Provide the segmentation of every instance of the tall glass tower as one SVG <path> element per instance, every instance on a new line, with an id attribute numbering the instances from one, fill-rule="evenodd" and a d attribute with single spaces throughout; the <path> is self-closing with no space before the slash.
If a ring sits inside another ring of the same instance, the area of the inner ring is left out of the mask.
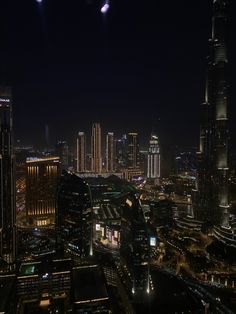
<path id="1" fill-rule="evenodd" d="M 77 172 L 84 172 L 87 170 L 86 159 L 86 136 L 85 132 L 80 132 L 78 133 L 77 142 Z"/>
<path id="2" fill-rule="evenodd" d="M 109 172 L 113 172 L 114 170 L 114 133 L 112 132 L 108 132 L 106 136 L 106 171 Z"/>
<path id="3" fill-rule="evenodd" d="M 11 268 L 15 260 L 16 254 L 16 233 L 15 229 L 16 221 L 15 198 L 15 188 L 14 165 L 14 160 L 12 138 L 12 100 L 10 88 L 4 87 L 0 87 L 0 257 L 8 263 Z"/>
<path id="4" fill-rule="evenodd" d="M 91 170 L 91 171 L 97 173 L 101 173 L 102 171 L 102 162 L 101 143 L 101 130 L 100 123 L 94 123 L 92 127 L 91 147 Z"/>
<path id="5" fill-rule="evenodd" d="M 228 69 L 227 39 L 228 31 L 228 17 L 227 12 L 228 4 L 228 0 L 213 0 L 212 34 L 209 43 L 209 50 L 206 85 L 205 100 L 201 106 L 200 146 L 200 150 L 199 157 L 200 161 L 198 187 L 199 191 L 198 214 L 199 218 L 207 219 L 216 224 L 220 224 L 226 226 L 228 225 L 229 208 L 228 195 L 228 175 L 229 171 L 228 156 L 228 140 L 229 136 L 228 125 L 228 106 L 229 102 L 228 91 L 228 79 L 227 75 Z"/>
<path id="6" fill-rule="evenodd" d="M 152 179 L 159 179 L 160 177 L 160 150 L 158 138 L 156 135 L 152 134 L 151 137 L 149 144 L 148 158 L 147 169 L 147 178 Z"/>
<path id="7" fill-rule="evenodd" d="M 134 132 L 130 132 L 132 133 L 128 133 L 128 167 L 132 169 L 139 169 L 140 167 L 140 157 L 139 144 L 138 133 Z"/>

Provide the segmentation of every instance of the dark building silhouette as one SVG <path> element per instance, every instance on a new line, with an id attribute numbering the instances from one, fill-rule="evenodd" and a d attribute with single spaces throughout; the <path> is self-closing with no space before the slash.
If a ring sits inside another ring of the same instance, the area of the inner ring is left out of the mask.
<path id="1" fill-rule="evenodd" d="M 179 152 L 174 156 L 173 173 L 176 175 L 183 175 L 196 176 L 197 168 L 197 155 L 195 151 L 190 151 L 186 152 Z"/>
<path id="2" fill-rule="evenodd" d="M 115 143 L 116 159 L 116 169 L 119 170 L 126 168 L 128 165 L 128 148 L 127 137 L 125 133 L 121 138 L 116 139 Z"/>
<path id="3" fill-rule="evenodd" d="M 198 188 L 199 195 L 196 216 L 201 219 L 205 220 L 209 220 L 213 223 L 219 224 L 227 226 L 229 219 L 228 184 L 228 175 L 229 171 L 228 156 L 228 140 L 229 136 L 228 127 L 228 119 L 229 115 L 228 110 L 229 101 L 228 96 L 228 53 L 227 49 L 228 21 L 228 0 L 213 0 L 212 36 L 209 41 L 209 54 L 208 59 L 205 99 L 201 106 L 200 146 L 199 159 L 199 165 Z"/>
<path id="4" fill-rule="evenodd" d="M 67 169 L 69 165 L 69 149 L 68 145 L 66 141 L 58 141 L 56 145 L 56 155 L 60 157 L 61 169 Z"/>
<path id="5" fill-rule="evenodd" d="M 72 259 L 62 259 L 38 261 L 34 261 L 21 264 L 16 278 L 17 302 L 15 304 L 15 311 L 8 313 L 66 313 L 70 312 L 75 313 L 111 313 L 110 308 L 110 303 L 106 281 L 101 268 L 97 265 L 89 265 L 75 266 Z M 13 297 L 13 288 L 11 294 Z"/>
<path id="6" fill-rule="evenodd" d="M 114 133 L 112 132 L 108 132 L 106 136 L 106 171 L 109 172 L 113 172 L 114 170 Z"/>
<path id="7" fill-rule="evenodd" d="M 15 279 L 15 275 L 9 276 L 8 274 L 5 276 L 1 276 L 0 281 L 0 313 L 15 314 L 16 312 L 16 298 Z"/>
<path id="8" fill-rule="evenodd" d="M 133 132 L 128 134 L 128 167 L 132 169 L 139 169 L 140 165 L 140 155 L 139 146 L 138 133 L 135 133 Z"/>
<path id="9" fill-rule="evenodd" d="M 72 255 L 77 256 L 80 258 L 92 255 L 92 222 L 91 199 L 91 195 L 90 188 L 86 182 L 74 174 L 64 171 L 62 174 L 58 191 L 58 209 L 57 213 L 58 235 L 59 246 L 65 251 Z"/>
<path id="10" fill-rule="evenodd" d="M 127 195 L 126 202 L 121 211 L 121 242 L 120 249 L 121 261 L 121 265 L 123 265 L 127 268 L 130 275 L 130 289 L 136 302 L 143 302 L 143 298 L 150 293 L 149 272 L 149 242 L 147 228 L 145 220 L 141 206 L 139 200 L 136 195 L 131 193 Z"/>
<path id="11" fill-rule="evenodd" d="M 82 266 L 74 267 L 72 272 L 73 292 L 72 296 L 73 304 L 73 313 L 102 313 L 107 314 L 111 313 L 110 300 L 104 275 L 101 269 L 98 265 L 88 265 L 86 266 Z"/>
<path id="12" fill-rule="evenodd" d="M 17 292 L 17 310 L 13 313 L 32 313 L 53 312 L 58 313 L 66 312 L 69 310 L 69 303 L 71 291 L 71 275 L 72 261 L 69 259 L 59 259 L 55 260 L 31 261 L 23 264 L 22 262 L 17 273 L 17 280 L 16 284 Z"/>
<path id="13" fill-rule="evenodd" d="M 4 87 L 0 87 L 0 257 L 6 262 L 10 265 L 13 265 L 16 255 L 16 232 L 15 228 L 16 220 L 15 195 L 15 162 L 13 153 L 12 130 L 12 102 L 11 89 Z"/>
<path id="14" fill-rule="evenodd" d="M 87 169 L 87 162 L 86 145 L 86 136 L 85 132 L 80 132 L 78 133 L 77 142 L 77 152 L 76 154 L 77 164 L 76 166 L 77 172 L 85 172 Z"/>

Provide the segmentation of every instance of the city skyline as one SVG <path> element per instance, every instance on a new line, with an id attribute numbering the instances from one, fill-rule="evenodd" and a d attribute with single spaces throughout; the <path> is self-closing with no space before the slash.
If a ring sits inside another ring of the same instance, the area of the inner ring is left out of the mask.
<path id="1" fill-rule="evenodd" d="M 170 9 L 168 4 L 155 3 L 143 8 L 141 2 L 131 3 L 112 1 L 107 16 L 101 15 L 99 7 L 102 2 L 93 0 L 89 4 L 85 1 L 78 2 L 72 1 L 70 6 L 64 7 L 61 1 L 54 2 L 44 1 L 40 4 L 35 1 L 24 4 L 15 3 L 17 10 L 12 13 L 8 4 L 1 4 L 1 12 L 5 12 L 3 19 L 4 26 L 1 30 L 4 41 L 4 46 L 0 53 L 4 72 L 2 79 L 12 86 L 14 101 L 13 112 L 15 119 L 15 138 L 27 144 L 44 145 L 44 127 L 48 124 L 51 146 L 58 140 L 64 139 L 70 143 L 74 143 L 77 132 L 81 129 L 88 133 L 88 126 L 95 121 L 100 121 L 104 130 L 116 133 L 127 133 L 133 130 L 141 135 L 140 144 L 147 143 L 153 126 L 161 141 L 171 146 L 176 145 L 197 146 L 199 130 L 199 107 L 203 100 L 204 81 L 207 50 L 207 40 L 210 36 L 210 26 L 208 22 L 211 15 L 211 2 L 204 1 L 187 5 L 183 3 L 173 3 Z M 231 55 L 235 55 L 235 47 L 231 39 Z M 235 61 L 231 61 L 231 76 L 233 77 Z M 233 33 L 234 22 L 231 18 L 231 33 Z M 235 97 L 232 93 L 231 102 L 233 103 Z M 233 12 L 234 2 L 229 12 Z M 144 107 L 147 114 L 142 114 Z M 123 130 L 119 127 L 121 120 Z M 32 116 L 29 122 L 28 115 Z M 231 79 L 232 85 L 235 79 Z M 131 122 L 129 116 L 133 117 Z"/>
<path id="2" fill-rule="evenodd" d="M 21 6 L 0 6 L 0 35 L 5 45 L 0 50 L 0 187 L 0 313 L 16 314 L 51 313 L 125 313 L 143 314 L 149 313 L 236 313 L 236 154 L 233 156 L 235 119 L 234 92 L 234 58 L 232 0 L 212 0 L 193 3 L 176 2 L 132 3 L 121 0 L 72 0 L 68 3 L 52 0 L 29 0 Z M 206 52 L 202 40 L 206 40 Z"/>

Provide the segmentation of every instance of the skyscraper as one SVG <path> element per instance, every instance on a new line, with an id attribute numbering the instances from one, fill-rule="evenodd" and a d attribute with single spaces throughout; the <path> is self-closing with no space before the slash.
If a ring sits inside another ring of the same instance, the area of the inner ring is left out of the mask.
<path id="1" fill-rule="evenodd" d="M 84 132 L 80 132 L 78 133 L 77 142 L 77 172 L 84 172 L 87 170 L 86 163 L 86 136 Z"/>
<path id="2" fill-rule="evenodd" d="M 134 169 L 135 169 L 139 168 L 140 164 L 139 147 L 138 137 L 138 133 L 131 132 L 133 133 L 128 133 L 128 167 Z"/>
<path id="3" fill-rule="evenodd" d="M 201 106 L 200 146 L 199 160 L 200 159 L 198 183 L 199 197 L 197 214 L 200 218 L 207 219 L 214 223 L 224 225 L 228 225 L 229 208 L 228 197 L 228 175 L 229 171 L 228 158 L 228 105 L 229 101 L 228 96 L 228 79 L 227 75 L 228 67 L 227 38 L 227 34 L 228 18 L 227 14 L 228 0 L 213 0 L 212 36 L 209 41 L 209 50 L 206 85 L 205 100 Z"/>
<path id="4" fill-rule="evenodd" d="M 59 236 L 61 244 L 65 251 L 70 252 L 70 254 L 82 257 L 88 256 L 90 252 L 90 248 L 92 239 L 91 234 L 92 230 L 92 220 L 91 197 L 90 188 L 86 182 L 75 174 L 64 171 L 61 177 L 58 190 L 58 209 L 57 216 Z"/>
<path id="5" fill-rule="evenodd" d="M 0 87 L 0 257 L 6 261 L 9 265 L 14 263 L 16 255 L 16 232 L 15 227 L 16 221 L 15 198 L 15 188 L 14 165 L 14 161 L 12 137 L 12 102 L 11 89 L 4 87 Z"/>
<path id="6" fill-rule="evenodd" d="M 159 179 L 160 177 L 160 150 L 158 138 L 156 135 L 152 134 L 151 137 L 149 144 L 148 158 L 147 171 L 147 178 L 152 179 Z"/>
<path id="7" fill-rule="evenodd" d="M 102 171 L 102 163 L 101 144 L 101 130 L 100 123 L 94 123 L 92 127 L 91 147 L 91 171 L 97 173 L 101 173 Z"/>
<path id="8" fill-rule="evenodd" d="M 120 248 L 121 260 L 121 265 L 125 264 L 126 268 L 130 274 L 127 279 L 131 281 L 130 287 L 134 298 L 135 302 L 143 302 L 145 296 L 150 293 L 149 272 L 149 253 L 150 248 L 149 246 L 147 226 L 145 220 L 142 209 L 140 205 L 140 202 L 137 196 L 131 193 L 127 194 L 127 198 L 124 206 L 122 207 L 126 209 L 121 211 L 121 244 Z"/>
<path id="9" fill-rule="evenodd" d="M 108 132 L 106 138 L 106 171 L 109 172 L 113 172 L 114 170 L 114 133 L 110 132 Z"/>
<path id="10" fill-rule="evenodd" d="M 127 142 L 127 138 L 126 134 L 123 134 L 121 138 L 116 139 L 115 145 L 116 157 L 116 169 L 118 169 L 118 170 L 126 168 L 128 163 L 128 151 Z"/>
<path id="11" fill-rule="evenodd" d="M 27 160 L 26 188 L 26 213 L 29 221 L 32 225 L 37 226 L 43 226 L 55 223 L 56 197 L 59 178 L 59 157 L 49 157 L 47 158 L 33 158 Z"/>
<path id="12" fill-rule="evenodd" d="M 58 141 L 56 147 L 56 155 L 60 157 L 61 167 L 63 169 L 67 169 L 69 165 L 69 150 L 68 145 L 66 141 Z"/>

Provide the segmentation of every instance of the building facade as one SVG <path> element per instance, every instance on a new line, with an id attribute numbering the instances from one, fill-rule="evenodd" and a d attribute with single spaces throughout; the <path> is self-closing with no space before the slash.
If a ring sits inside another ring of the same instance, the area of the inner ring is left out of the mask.
<path id="1" fill-rule="evenodd" d="M 128 167 L 128 150 L 127 135 L 125 134 L 123 134 L 121 138 L 116 139 L 115 144 L 115 149 L 116 153 L 115 154 L 116 164 L 116 168 L 117 170 L 121 170 Z"/>
<path id="2" fill-rule="evenodd" d="M 81 258 L 89 256 L 92 243 L 92 217 L 91 202 L 92 204 L 90 189 L 86 181 L 75 174 L 64 171 L 61 177 L 58 190 L 58 207 L 57 216 L 58 234 L 59 246 L 61 247 L 62 251 L 74 256 Z"/>
<path id="3" fill-rule="evenodd" d="M 92 127 L 91 146 L 91 171 L 95 173 L 101 173 L 102 171 L 102 155 L 101 148 L 102 150 L 101 143 L 101 130 L 100 123 L 94 123 Z"/>
<path id="4" fill-rule="evenodd" d="M 139 148 L 138 133 L 132 132 L 133 133 L 128 133 L 128 168 L 136 169 L 140 167 L 140 155 Z"/>
<path id="5" fill-rule="evenodd" d="M 84 132 L 80 132 L 78 133 L 77 142 L 77 172 L 86 172 L 87 168 L 86 163 L 86 135 Z"/>
<path id="6" fill-rule="evenodd" d="M 152 134 L 151 137 L 149 144 L 148 156 L 147 171 L 147 178 L 152 179 L 159 179 L 160 177 L 160 150 L 158 138 L 157 136 Z"/>
<path id="7" fill-rule="evenodd" d="M 57 188 L 59 179 L 60 171 L 60 161 L 59 157 L 50 157 L 46 158 L 31 158 L 27 160 L 26 165 L 27 170 L 26 177 L 26 212 L 29 223 L 35 226 L 41 227 L 56 223 L 55 222 L 56 200 Z"/>
<path id="8" fill-rule="evenodd" d="M 106 136 L 106 171 L 109 172 L 113 172 L 114 170 L 114 137 L 114 133 L 112 132 L 108 132 Z"/>
<path id="9" fill-rule="evenodd" d="M 142 303 L 146 295 L 150 294 L 149 258 L 150 248 L 149 244 L 147 227 L 141 206 L 139 200 L 136 195 L 130 193 L 127 198 L 121 210 L 121 227 L 120 244 L 121 266 L 129 272 L 129 282 L 127 285 L 132 293 L 135 302 Z"/>
<path id="10" fill-rule="evenodd" d="M 67 169 L 69 165 L 69 149 L 68 145 L 66 141 L 58 141 L 56 147 L 56 155 L 60 157 L 61 169 Z"/>
<path id="11" fill-rule="evenodd" d="M 15 192 L 15 177 L 14 175 L 15 161 L 13 153 L 12 124 L 12 102 L 11 89 L 4 87 L 0 87 L 0 258 L 1 258 L 10 265 L 13 265 L 16 255 L 16 231 L 15 227 L 16 223 Z"/>
<path id="12" fill-rule="evenodd" d="M 228 0 L 213 0 L 212 36 L 209 41 L 209 53 L 208 60 L 205 99 L 201 106 L 200 146 L 199 159 L 198 189 L 199 195 L 198 204 L 196 213 L 198 217 L 204 220 L 209 220 L 213 223 L 227 226 L 229 221 L 228 179 L 229 170 L 228 153 L 228 141 L 229 137 L 228 122 L 229 113 L 228 108 L 229 104 L 228 89 L 228 53 L 227 49 L 228 21 Z"/>

